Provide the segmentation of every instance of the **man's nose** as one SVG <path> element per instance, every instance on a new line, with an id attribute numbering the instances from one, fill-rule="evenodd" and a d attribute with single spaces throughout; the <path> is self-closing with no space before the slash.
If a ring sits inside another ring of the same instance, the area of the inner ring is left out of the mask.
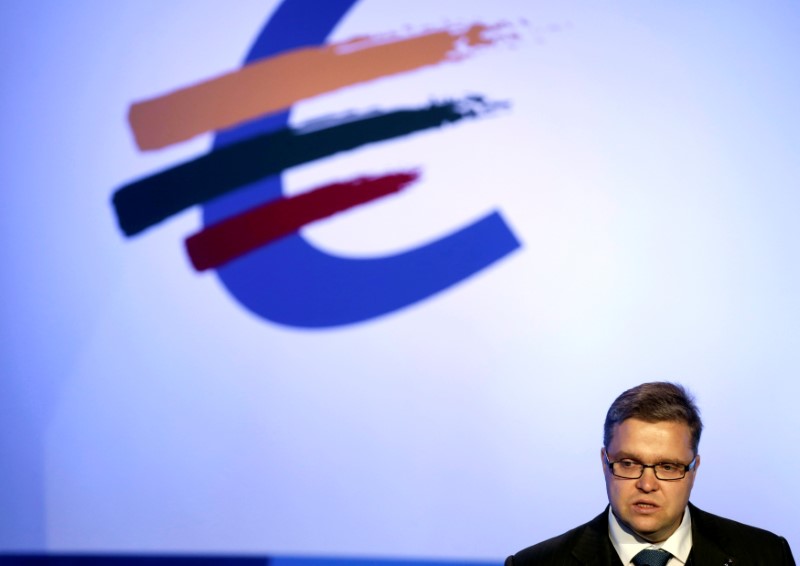
<path id="1" fill-rule="evenodd" d="M 656 478 L 654 468 L 645 468 L 641 477 L 637 481 L 637 488 L 645 492 L 649 492 L 657 490 L 659 487 L 659 480 Z"/>

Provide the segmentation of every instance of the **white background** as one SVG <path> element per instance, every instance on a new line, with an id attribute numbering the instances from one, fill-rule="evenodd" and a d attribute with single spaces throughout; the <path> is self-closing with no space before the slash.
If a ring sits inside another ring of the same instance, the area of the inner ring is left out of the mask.
<path id="1" fill-rule="evenodd" d="M 646 380 L 680 380 L 697 394 L 706 425 L 693 501 L 701 508 L 778 532 L 800 550 L 798 470 L 800 466 L 799 256 L 800 8 L 796 2 L 702 2 L 361 1 L 345 17 L 330 39 L 463 23 L 509 21 L 519 28 L 519 41 L 484 51 L 468 61 L 355 87 L 297 105 L 293 123 L 348 110 L 389 109 L 478 92 L 513 104 L 497 116 L 366 149 L 290 171 L 284 178 L 290 194 L 336 178 L 421 166 L 423 181 L 402 194 L 309 227 L 303 234 L 322 249 L 349 256 L 384 255 L 427 242 L 497 208 L 523 244 L 520 250 L 466 282 L 413 307 L 363 324 L 309 332 L 275 325 L 244 311 L 211 273 L 196 274 L 183 254 L 182 239 L 200 226 L 199 210 L 191 210 L 134 239 L 125 239 L 116 227 L 109 196 L 120 185 L 207 151 L 209 136 L 149 154 L 137 152 L 125 119 L 129 103 L 238 67 L 276 2 L 116 1 L 69 2 L 2 2 L 0 172 L 0 442 L 0 550 L 254 553 L 494 560 L 592 518 L 606 505 L 599 455 L 604 411 L 620 391 Z"/>

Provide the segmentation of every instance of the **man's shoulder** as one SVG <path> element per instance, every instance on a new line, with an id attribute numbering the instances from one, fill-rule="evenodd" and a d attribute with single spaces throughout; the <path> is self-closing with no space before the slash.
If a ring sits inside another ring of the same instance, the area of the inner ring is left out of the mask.
<path id="1" fill-rule="evenodd" d="M 747 560 L 751 560 L 753 564 L 762 563 L 765 559 L 768 564 L 794 564 L 791 551 L 786 540 L 782 537 L 765 529 L 749 525 L 704 511 L 690 504 L 690 509 L 693 525 L 694 545 L 703 548 L 705 542 L 711 543 L 722 551 L 737 556 L 740 562 Z"/>
<path id="2" fill-rule="evenodd" d="M 580 554 L 581 549 L 590 549 L 597 553 L 597 544 L 604 540 L 608 540 L 607 529 L 607 510 L 590 521 L 572 529 L 562 534 L 528 547 L 507 558 L 505 566 L 528 566 L 534 564 L 570 564 L 576 552 Z"/>
<path id="3" fill-rule="evenodd" d="M 524 566 L 534 563 L 539 563 L 544 560 L 552 560 L 559 559 L 570 554 L 570 550 L 579 539 L 586 525 L 582 525 L 567 532 L 523 549 L 507 559 L 506 566 Z"/>
<path id="4" fill-rule="evenodd" d="M 739 540 L 744 537 L 748 540 L 779 541 L 781 537 L 765 529 L 746 524 L 701 510 L 692 504 L 689 505 L 693 523 L 697 530 L 705 534 L 714 535 L 724 535 L 724 539 Z"/>

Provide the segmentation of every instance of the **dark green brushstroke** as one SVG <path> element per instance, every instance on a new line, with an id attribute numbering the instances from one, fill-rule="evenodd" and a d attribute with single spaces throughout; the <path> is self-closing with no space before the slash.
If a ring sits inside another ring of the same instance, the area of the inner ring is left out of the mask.
<path id="1" fill-rule="evenodd" d="M 286 169 L 368 144 L 383 141 L 485 114 L 508 105 L 502 102 L 489 102 L 478 95 L 461 100 L 449 101 L 418 109 L 401 110 L 341 120 L 336 125 L 312 131 L 285 129 L 252 138 L 217 150 L 204 156 L 124 186 L 114 192 L 113 201 L 120 227 L 126 235 L 132 236 L 193 205 L 197 205 L 265 177 L 281 173 Z"/>

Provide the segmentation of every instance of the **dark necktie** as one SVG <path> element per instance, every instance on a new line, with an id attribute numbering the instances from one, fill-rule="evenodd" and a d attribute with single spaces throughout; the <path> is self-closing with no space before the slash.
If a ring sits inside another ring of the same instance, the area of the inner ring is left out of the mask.
<path id="1" fill-rule="evenodd" d="M 633 563 L 637 566 L 665 566 L 672 556 L 669 552 L 659 549 L 644 549 L 633 557 Z"/>

